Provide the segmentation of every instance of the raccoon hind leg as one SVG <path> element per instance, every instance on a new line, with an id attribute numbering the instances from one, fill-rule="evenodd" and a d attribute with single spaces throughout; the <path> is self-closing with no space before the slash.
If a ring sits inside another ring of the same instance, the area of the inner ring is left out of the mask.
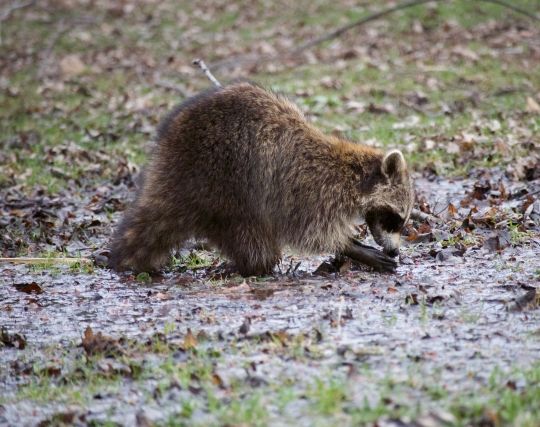
<path id="1" fill-rule="evenodd" d="M 161 215 L 154 209 L 135 206 L 127 211 L 125 215 L 113 236 L 108 266 L 117 271 L 127 270 L 131 269 L 138 272 L 150 272 L 159 269 L 166 261 L 169 256 L 170 250 L 181 245 L 186 238 L 185 231 L 178 217 L 165 216 Z"/>
<path id="2" fill-rule="evenodd" d="M 216 242 L 221 251 L 234 263 L 239 272 L 243 276 L 256 276 L 270 274 L 275 266 L 281 260 L 281 249 L 276 241 L 275 237 L 260 223 L 244 223 L 229 227 L 228 232 L 224 235 L 219 236 L 219 240 Z"/>

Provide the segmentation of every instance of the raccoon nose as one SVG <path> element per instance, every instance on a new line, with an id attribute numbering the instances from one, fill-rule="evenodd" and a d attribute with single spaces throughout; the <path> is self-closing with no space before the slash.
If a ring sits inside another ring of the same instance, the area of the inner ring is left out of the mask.
<path id="1" fill-rule="evenodd" d="M 387 255 L 391 257 L 395 257 L 399 255 L 399 249 L 389 249 L 384 251 Z"/>

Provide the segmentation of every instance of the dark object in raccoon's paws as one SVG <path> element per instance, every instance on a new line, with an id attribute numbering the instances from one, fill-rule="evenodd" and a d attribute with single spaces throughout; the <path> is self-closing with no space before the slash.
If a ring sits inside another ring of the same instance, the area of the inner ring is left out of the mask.
<path id="1" fill-rule="evenodd" d="M 381 251 L 377 249 L 361 243 L 355 239 L 351 239 L 350 245 L 343 251 L 343 255 L 348 257 L 355 261 L 373 268 L 375 271 L 394 273 L 397 267 L 397 262 L 391 257 L 385 254 Z"/>

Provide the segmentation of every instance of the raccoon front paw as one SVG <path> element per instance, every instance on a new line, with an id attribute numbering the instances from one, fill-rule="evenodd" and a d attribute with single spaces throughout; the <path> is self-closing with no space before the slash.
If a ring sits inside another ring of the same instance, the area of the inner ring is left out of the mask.
<path id="1" fill-rule="evenodd" d="M 397 262 L 391 257 L 385 254 L 381 251 L 375 248 L 362 244 L 355 240 L 352 240 L 348 247 L 343 251 L 343 255 L 348 257 L 355 261 L 368 266 L 379 272 L 395 273 L 397 266 Z"/>

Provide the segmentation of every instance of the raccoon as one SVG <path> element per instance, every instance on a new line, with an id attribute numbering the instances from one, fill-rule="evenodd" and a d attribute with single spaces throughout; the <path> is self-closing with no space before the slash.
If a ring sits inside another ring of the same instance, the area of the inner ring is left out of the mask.
<path id="1" fill-rule="evenodd" d="M 284 246 L 312 253 L 331 251 L 350 254 L 381 270 L 393 270 L 400 245 L 400 231 L 409 217 L 413 203 L 413 188 L 404 157 L 397 149 L 387 153 L 334 136 L 324 134 L 310 123 L 299 108 L 284 96 L 249 82 L 241 82 L 205 91 L 173 109 L 158 127 L 156 147 L 146 168 L 142 185 L 132 206 L 128 209 L 113 236 L 109 264 L 115 270 L 155 271 L 168 259 L 171 250 L 191 238 L 205 239 L 233 262 L 240 274 L 245 276 L 268 274 L 279 261 Z M 359 218 L 364 218 L 376 242 L 383 247 L 384 254 L 354 241 L 352 227 Z"/>

